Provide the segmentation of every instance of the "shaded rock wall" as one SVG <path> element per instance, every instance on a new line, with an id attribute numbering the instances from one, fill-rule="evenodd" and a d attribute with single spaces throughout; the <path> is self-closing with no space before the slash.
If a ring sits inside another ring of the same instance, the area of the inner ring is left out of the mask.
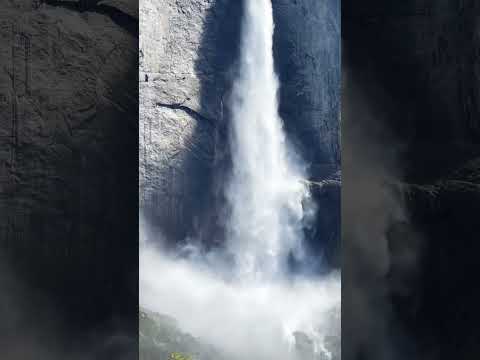
<path id="1" fill-rule="evenodd" d="M 280 91 L 280 112 L 290 134 L 294 135 L 306 161 L 312 164 L 312 176 L 317 179 L 327 178 L 339 169 L 340 162 L 339 141 L 340 67 L 340 2 L 336 0 L 317 1 L 313 0 L 295 1 L 273 0 L 276 29 L 274 44 L 275 58 L 282 87 Z"/>

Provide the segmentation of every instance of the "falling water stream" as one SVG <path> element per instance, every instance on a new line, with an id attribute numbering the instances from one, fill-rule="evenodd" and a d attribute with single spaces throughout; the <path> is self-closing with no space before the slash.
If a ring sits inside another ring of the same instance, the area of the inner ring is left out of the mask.
<path id="1" fill-rule="evenodd" d="M 228 226 L 229 230 L 228 247 L 235 256 L 241 276 L 270 277 L 281 274 L 289 255 L 302 256 L 302 222 L 304 215 L 302 204 L 308 195 L 307 188 L 302 180 L 305 176 L 301 162 L 287 143 L 281 120 L 278 113 L 277 95 L 279 83 L 274 70 L 273 47 L 273 35 L 274 27 L 271 0 L 247 0 L 245 4 L 245 12 L 241 46 L 240 71 L 233 89 L 232 104 L 231 149 L 233 168 L 231 180 L 226 190 L 226 196 L 232 211 Z"/>

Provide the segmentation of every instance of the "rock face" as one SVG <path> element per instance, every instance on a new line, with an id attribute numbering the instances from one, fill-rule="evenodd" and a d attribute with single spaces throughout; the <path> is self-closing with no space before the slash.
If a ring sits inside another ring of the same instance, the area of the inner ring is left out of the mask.
<path id="1" fill-rule="evenodd" d="M 313 0 L 294 1 L 273 0 L 276 29 L 274 44 L 274 53 L 281 84 L 280 97 L 280 111 L 289 132 L 296 137 L 305 160 L 312 164 L 312 175 L 316 180 L 328 178 L 340 168 L 339 137 L 340 69 L 340 2 L 336 0 L 319 1 Z"/>
<path id="2" fill-rule="evenodd" d="M 141 205 L 147 214 L 158 217 L 165 231 L 178 229 L 186 217 L 187 202 L 189 198 L 197 198 L 200 203 L 204 200 L 202 192 L 206 193 L 202 181 L 207 177 L 213 162 L 214 148 L 214 128 L 219 116 L 218 103 L 208 106 L 202 103 L 202 92 L 203 83 L 214 78 L 213 61 L 202 61 L 200 53 L 202 48 L 204 23 L 212 10 L 213 2 L 203 1 L 143 1 L 140 6 L 140 139 L 140 197 Z M 183 229 L 189 228 L 187 223 L 180 232 L 179 237 L 185 236 Z"/>
<path id="3" fill-rule="evenodd" d="M 137 200 L 132 184 L 136 183 L 137 127 L 138 110 L 137 87 L 138 78 L 137 35 L 134 30 L 136 19 L 113 5 L 97 6 L 95 2 L 83 3 L 84 8 L 71 3 L 40 1 L 8 1 L 1 5 L 0 18 L 2 45 L 0 86 L 0 250 L 12 267 L 17 282 L 26 282 L 33 295 L 38 289 L 61 314 L 65 309 L 65 319 L 72 317 L 72 324 L 91 326 L 91 322 L 109 321 L 115 312 L 128 321 L 124 306 L 136 307 L 137 260 L 138 248 L 136 232 L 131 220 L 136 218 Z M 111 305 L 115 297 L 118 305 L 114 310 Z M 36 309 L 33 300 L 30 306 Z"/>
<path id="4" fill-rule="evenodd" d="M 140 197 L 144 215 L 170 238 L 181 240 L 190 234 L 198 234 L 200 228 L 210 234 L 218 224 L 218 208 L 214 209 L 221 196 L 222 177 L 228 169 L 228 127 L 229 115 L 228 98 L 236 70 L 235 62 L 238 57 L 243 2 L 223 0 L 143 0 L 140 5 Z M 273 1 L 276 26 L 274 52 L 277 69 L 281 81 L 280 100 L 280 111 L 290 138 L 298 147 L 311 167 L 311 174 L 315 181 L 338 175 L 339 163 L 338 139 L 340 62 L 339 57 L 339 2 L 335 0 L 323 1 L 279 1 Z M 324 203 L 331 213 L 338 213 L 338 204 L 336 200 Z M 329 234 L 338 239 L 338 215 L 337 222 L 330 223 Z"/>

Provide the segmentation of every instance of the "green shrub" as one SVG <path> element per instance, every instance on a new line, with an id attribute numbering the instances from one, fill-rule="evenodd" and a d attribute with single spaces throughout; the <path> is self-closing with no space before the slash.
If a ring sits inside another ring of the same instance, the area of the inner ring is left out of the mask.
<path id="1" fill-rule="evenodd" d="M 171 353 L 168 359 L 169 360 L 193 360 L 191 356 L 183 354 L 176 352 L 172 352 L 174 353 Z"/>

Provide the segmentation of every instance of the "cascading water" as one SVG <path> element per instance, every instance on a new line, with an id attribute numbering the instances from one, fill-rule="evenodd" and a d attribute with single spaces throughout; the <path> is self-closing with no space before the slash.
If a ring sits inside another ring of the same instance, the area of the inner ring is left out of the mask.
<path id="1" fill-rule="evenodd" d="M 245 5 L 245 13 L 241 46 L 241 54 L 239 76 L 234 85 L 232 100 L 231 148 L 233 171 L 230 183 L 227 187 L 226 196 L 231 209 L 231 217 L 228 223 L 229 234 L 227 246 L 236 259 L 241 277 L 269 277 L 277 275 L 282 272 L 289 254 L 302 257 L 302 220 L 304 215 L 302 203 L 308 194 L 299 165 L 292 162 L 292 158 L 298 159 L 288 146 L 278 112 L 277 93 L 279 85 L 274 69 L 273 50 L 273 35 L 274 27 L 271 0 L 246 0 Z"/>
<path id="2" fill-rule="evenodd" d="M 279 85 L 275 72 L 272 49 L 274 25 L 270 0 L 245 0 L 245 12 L 243 26 L 239 75 L 234 84 L 231 105 L 232 118 L 230 146 L 233 169 L 224 191 L 231 211 L 227 222 L 226 254 L 216 252 L 205 254 L 207 259 L 171 257 L 145 243 L 140 248 L 140 302 L 142 307 L 175 317 L 182 329 L 223 351 L 230 360 L 245 360 L 253 358 L 261 360 L 315 360 L 332 359 L 332 352 L 338 351 L 339 345 L 331 346 L 326 339 L 339 336 L 339 321 L 340 283 L 337 276 L 301 278 L 287 275 L 287 261 L 291 255 L 302 261 L 303 223 L 306 213 L 304 206 L 309 196 L 305 183 L 304 165 L 288 144 L 278 112 L 277 93 Z M 235 259 L 234 278 L 222 275 L 232 269 L 225 269 L 223 261 L 211 260 L 217 258 Z M 146 235 L 146 229 L 141 229 L 141 234 Z"/>

